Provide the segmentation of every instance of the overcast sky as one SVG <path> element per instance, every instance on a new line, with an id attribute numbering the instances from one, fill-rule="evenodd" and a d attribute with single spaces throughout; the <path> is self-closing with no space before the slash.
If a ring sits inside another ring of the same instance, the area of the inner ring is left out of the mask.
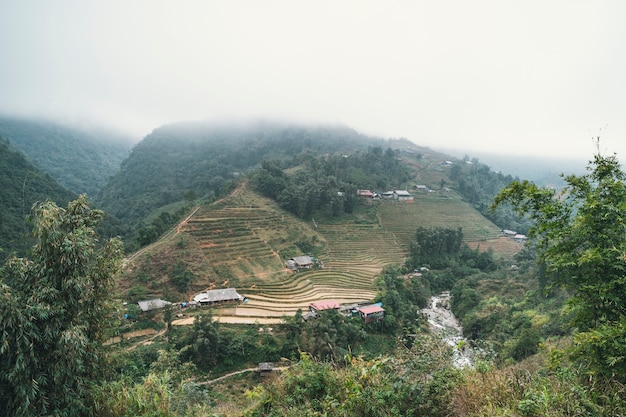
<path id="1" fill-rule="evenodd" d="M 89 120 L 129 129 L 140 138 L 164 123 L 185 120 L 262 117 L 286 120 L 343 123 L 363 133 L 391 137 L 403 137 L 432 148 L 528 155 L 549 155 L 590 159 L 595 150 L 591 138 L 601 134 L 601 150 L 626 158 L 626 2 L 622 0 L 507 1 L 503 0 L 358 1 L 234 0 L 165 1 L 147 0 L 67 1 L 0 0 L 0 113 L 43 116 L 76 122 Z"/>

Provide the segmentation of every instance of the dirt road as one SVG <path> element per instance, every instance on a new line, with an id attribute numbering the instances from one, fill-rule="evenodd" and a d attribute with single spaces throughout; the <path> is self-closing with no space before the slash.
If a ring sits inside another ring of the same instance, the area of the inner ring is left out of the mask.
<path id="1" fill-rule="evenodd" d="M 214 321 L 221 323 L 238 324 L 280 324 L 284 321 L 280 318 L 247 317 L 235 316 L 214 316 Z M 195 317 L 188 317 L 186 318 L 180 319 L 172 321 L 172 325 L 176 326 L 185 325 L 192 325 L 194 321 Z"/>

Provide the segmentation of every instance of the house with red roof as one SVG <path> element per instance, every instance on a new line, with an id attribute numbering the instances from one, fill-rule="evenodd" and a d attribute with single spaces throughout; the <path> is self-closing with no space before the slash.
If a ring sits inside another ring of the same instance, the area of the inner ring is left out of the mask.
<path id="1" fill-rule="evenodd" d="M 370 190 L 362 189 L 358 189 L 357 192 L 358 197 L 373 198 L 377 195 L 375 193 Z"/>
<path id="2" fill-rule="evenodd" d="M 359 307 L 357 310 L 362 319 L 364 319 L 366 323 L 370 323 L 372 320 L 377 322 L 383 320 L 384 316 L 384 310 L 381 305 L 376 304 L 372 304 L 374 305 L 370 305 Z"/>
<path id="3" fill-rule="evenodd" d="M 323 300 L 321 301 L 314 302 L 309 305 L 310 312 L 316 316 L 317 316 L 320 310 L 321 311 L 334 309 L 339 310 L 341 306 L 339 302 L 335 300 Z"/>

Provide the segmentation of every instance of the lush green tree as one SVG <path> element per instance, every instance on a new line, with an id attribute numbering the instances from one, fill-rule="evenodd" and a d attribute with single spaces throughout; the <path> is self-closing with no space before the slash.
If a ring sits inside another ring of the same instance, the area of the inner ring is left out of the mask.
<path id="1" fill-rule="evenodd" d="M 376 417 L 423 416 L 448 416 L 457 415 L 453 396 L 459 380 L 460 373 L 451 368 L 451 349 L 439 340 L 423 335 L 418 335 L 412 348 L 408 349 L 402 348 L 392 357 L 385 356 L 367 361 L 347 355 L 348 363 L 340 369 L 331 367 L 330 363 L 320 362 L 303 352 L 299 362 L 283 373 L 283 377 L 275 379 L 267 385 L 267 390 L 252 415 L 285 416 L 368 416 Z"/>
<path id="2" fill-rule="evenodd" d="M 616 156 L 604 156 L 598 153 L 588 167 L 588 174 L 580 176 L 572 175 L 565 177 L 567 186 L 562 194 L 552 189 L 541 188 L 527 181 L 513 183 L 501 191 L 495 199 L 494 206 L 507 202 L 512 203 L 518 212 L 529 216 L 535 222 L 528 235 L 536 240 L 539 261 L 545 264 L 546 276 L 552 286 L 564 286 L 572 295 L 569 304 L 573 313 L 573 324 L 581 331 L 576 337 L 580 356 L 593 370 L 626 377 L 626 271 L 626 176 L 622 170 Z"/>
<path id="3" fill-rule="evenodd" d="M 194 321 L 191 337 L 187 344 L 181 351 L 181 356 L 186 360 L 190 360 L 200 369 L 204 371 L 208 371 L 217 364 L 221 354 L 220 350 L 221 342 L 221 337 L 218 328 L 218 323 L 213 321 L 211 314 L 205 315 L 197 315 Z"/>
<path id="4" fill-rule="evenodd" d="M 361 322 L 352 320 L 340 314 L 337 310 L 331 309 L 319 313 L 319 317 L 306 323 L 302 330 L 299 343 L 301 350 L 309 353 L 315 357 L 322 360 L 336 361 L 340 359 L 349 352 L 351 348 L 364 339 L 366 335 L 361 326 Z"/>
<path id="5" fill-rule="evenodd" d="M 194 274 L 186 268 L 185 263 L 179 260 L 174 266 L 172 271 L 170 274 L 170 278 L 172 282 L 181 293 L 185 293 L 189 290 L 189 285 L 194 279 Z"/>
<path id="6" fill-rule="evenodd" d="M 401 329 L 405 334 L 414 332 L 415 328 L 421 324 L 421 315 L 419 311 L 420 308 L 426 307 L 430 294 L 427 288 L 425 288 L 422 281 L 417 277 L 408 280 L 403 277 L 399 266 L 392 265 L 384 268 L 383 272 L 377 281 L 378 293 L 377 300 L 381 302 L 385 310 L 385 317 L 383 321 L 383 326 L 386 332 L 393 333 Z"/>
<path id="7" fill-rule="evenodd" d="M 103 343 L 109 335 L 107 331 L 112 320 L 114 275 L 118 270 L 122 254 L 121 242 L 112 239 L 99 245 L 95 227 L 103 217 L 103 212 L 89 208 L 87 198 L 83 195 L 63 209 L 48 201 L 34 205 L 33 213 L 34 234 L 37 240 L 28 258 L 12 258 L 2 267 L 0 284 L 0 414 L 17 416 L 50 415 L 66 416 L 85 415 L 89 406 L 90 384 L 102 375 L 104 359 Z"/>
<path id="8" fill-rule="evenodd" d="M 394 150 L 388 149 L 384 153 L 381 147 L 372 147 L 366 152 L 359 151 L 350 154 L 340 153 L 318 157 L 309 152 L 304 153 L 293 160 L 291 166 L 276 160 L 263 162 L 253 178 L 252 183 L 257 190 L 265 195 L 278 201 L 282 208 L 302 218 L 309 216 L 316 212 L 321 211 L 331 216 L 338 216 L 344 213 L 352 213 L 359 201 L 356 191 L 359 188 L 384 188 L 403 183 L 410 179 L 408 167 L 399 162 Z M 291 173 L 287 174 L 286 168 L 291 168 Z"/>
<path id="9" fill-rule="evenodd" d="M 415 233 L 415 242 L 411 242 L 410 247 L 410 253 L 407 262 L 407 266 L 411 269 L 419 267 L 426 264 L 435 267 L 444 267 L 449 265 L 451 261 L 458 258 L 462 247 L 463 239 L 463 233 L 461 228 L 453 229 L 436 226 L 431 228 L 423 227 L 418 227 Z"/>
<path id="10" fill-rule="evenodd" d="M 479 305 L 481 300 L 480 293 L 475 289 L 468 286 L 467 280 L 460 280 L 456 282 L 451 291 L 452 298 L 451 309 L 458 318 L 462 318 L 470 311 Z"/>
<path id="11" fill-rule="evenodd" d="M 513 358 L 519 361 L 538 352 L 539 348 L 538 346 L 541 339 L 537 330 L 529 326 L 521 329 L 519 338 L 515 340 L 514 344 L 511 346 L 509 354 Z"/>

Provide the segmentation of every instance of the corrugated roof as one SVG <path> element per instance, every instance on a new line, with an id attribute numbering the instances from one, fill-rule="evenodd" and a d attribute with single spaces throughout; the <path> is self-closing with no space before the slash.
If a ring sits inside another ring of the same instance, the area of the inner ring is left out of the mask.
<path id="1" fill-rule="evenodd" d="M 310 265 L 314 263 L 312 258 L 309 256 L 298 256 L 291 259 L 298 265 Z"/>
<path id="2" fill-rule="evenodd" d="M 153 300 L 139 301 L 138 304 L 142 312 L 144 312 L 163 308 L 172 304 L 171 302 L 160 299 L 151 299 Z"/>
<path id="3" fill-rule="evenodd" d="M 372 305 L 361 307 L 358 310 L 364 314 L 368 315 L 369 314 L 380 312 L 384 312 L 385 311 L 382 307 L 375 304 L 373 305 Z"/>
<path id="4" fill-rule="evenodd" d="M 198 294 L 192 299 L 197 302 L 214 302 L 236 300 L 241 300 L 244 298 L 233 288 L 223 289 L 211 290 Z"/>
<path id="5" fill-rule="evenodd" d="M 400 196 L 411 196 L 411 193 L 405 190 L 395 190 L 395 193 Z"/>
<path id="6" fill-rule="evenodd" d="M 340 308 L 340 304 L 338 301 L 334 300 L 325 300 L 316 302 L 310 304 L 310 306 L 319 311 L 323 310 L 332 309 L 338 309 Z"/>

